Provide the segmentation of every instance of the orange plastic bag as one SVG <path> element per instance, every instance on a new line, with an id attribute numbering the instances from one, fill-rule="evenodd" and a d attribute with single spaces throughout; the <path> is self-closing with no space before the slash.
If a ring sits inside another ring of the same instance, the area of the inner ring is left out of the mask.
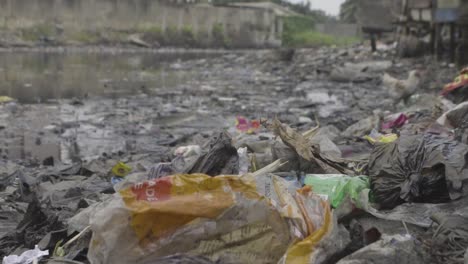
<path id="1" fill-rule="evenodd" d="M 90 263 L 147 263 L 159 257 L 180 253 L 204 256 L 214 261 L 237 263 L 310 263 L 313 257 L 314 246 L 328 234 L 330 230 L 332 216 L 328 204 L 306 189 L 297 191 L 284 179 L 270 174 L 237 176 L 225 176 L 211 177 L 206 175 L 196 174 L 194 175 L 174 175 L 144 182 L 122 189 L 110 203 L 92 218 L 91 223 L 93 234 L 88 255 Z"/>

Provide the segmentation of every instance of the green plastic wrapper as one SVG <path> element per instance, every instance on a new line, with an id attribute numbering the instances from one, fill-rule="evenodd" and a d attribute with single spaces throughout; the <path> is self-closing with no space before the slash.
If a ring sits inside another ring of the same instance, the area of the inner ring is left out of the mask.
<path id="1" fill-rule="evenodd" d="M 320 196 L 324 199 L 329 201 L 332 207 L 336 208 L 340 206 L 348 196 L 354 203 L 358 202 L 360 193 L 365 189 L 370 189 L 370 184 L 368 176 L 355 176 L 351 177 L 346 175 L 334 174 L 310 174 L 306 175 L 305 182 L 304 180 L 305 185 L 311 186 L 314 193 Z"/>

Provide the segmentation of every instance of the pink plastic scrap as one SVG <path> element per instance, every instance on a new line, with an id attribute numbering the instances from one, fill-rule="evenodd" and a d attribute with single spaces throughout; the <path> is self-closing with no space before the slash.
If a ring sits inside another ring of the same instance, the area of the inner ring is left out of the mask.
<path id="1" fill-rule="evenodd" d="M 260 128 L 260 122 L 257 120 L 250 120 L 244 117 L 240 116 L 236 117 L 236 129 L 240 132 L 246 133 L 249 134 L 253 134 L 257 132 Z"/>
<path id="2" fill-rule="evenodd" d="M 384 130 L 386 129 L 399 128 L 406 124 L 409 118 L 404 114 L 400 114 L 397 118 L 391 121 L 383 123 L 382 125 L 382 129 Z"/>

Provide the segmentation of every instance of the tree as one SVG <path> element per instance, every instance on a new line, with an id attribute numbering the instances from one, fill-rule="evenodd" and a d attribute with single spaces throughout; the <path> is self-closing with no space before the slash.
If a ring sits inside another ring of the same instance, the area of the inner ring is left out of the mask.
<path id="1" fill-rule="evenodd" d="M 360 0 L 346 0 L 340 7 L 340 12 L 339 17 L 340 15 L 340 20 L 347 23 L 355 23 L 357 22 L 356 15 L 358 7 L 358 1 Z"/>

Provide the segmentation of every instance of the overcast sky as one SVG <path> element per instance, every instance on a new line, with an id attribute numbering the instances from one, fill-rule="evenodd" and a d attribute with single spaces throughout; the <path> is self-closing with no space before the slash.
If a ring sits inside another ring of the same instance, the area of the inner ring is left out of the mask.
<path id="1" fill-rule="evenodd" d="M 327 13 L 333 15 L 337 15 L 339 14 L 339 10 L 340 4 L 344 2 L 346 0 L 309 0 L 311 3 L 312 9 L 321 9 L 325 11 Z M 299 2 L 303 2 L 305 0 L 290 0 L 291 2 L 295 2 L 295 3 Z"/>
<path id="2" fill-rule="evenodd" d="M 333 15 L 337 15 L 339 14 L 339 10 L 340 4 L 344 2 L 344 0 L 310 0 L 312 9 L 320 9 L 325 10 L 326 13 Z"/>

